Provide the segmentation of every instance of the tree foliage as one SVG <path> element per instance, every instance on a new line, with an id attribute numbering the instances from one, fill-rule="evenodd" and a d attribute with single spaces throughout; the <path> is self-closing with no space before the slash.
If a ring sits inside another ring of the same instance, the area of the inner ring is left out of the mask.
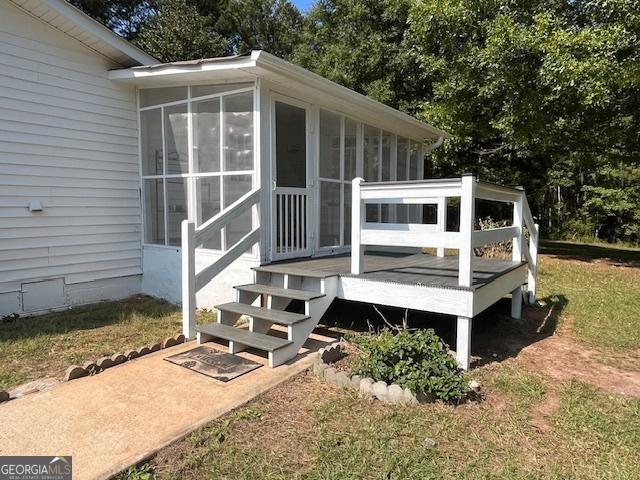
<path id="1" fill-rule="evenodd" d="M 146 52 L 163 62 L 170 62 L 188 59 L 209 58 L 223 55 L 227 49 L 227 41 L 209 25 L 206 18 L 200 15 L 195 7 L 187 4 L 182 0 L 161 0 L 157 12 L 149 18 L 136 38 L 135 43 Z"/>
<path id="2" fill-rule="evenodd" d="M 304 19 L 288 0 L 70 0 L 162 61 L 241 53 L 257 47 L 293 61 L 339 83 L 412 114 L 452 133 L 454 137 L 433 153 L 427 174 L 437 176 L 473 171 L 485 180 L 524 185 L 534 212 L 547 234 L 580 237 L 597 237 L 640 242 L 640 0 L 318 0 Z"/>

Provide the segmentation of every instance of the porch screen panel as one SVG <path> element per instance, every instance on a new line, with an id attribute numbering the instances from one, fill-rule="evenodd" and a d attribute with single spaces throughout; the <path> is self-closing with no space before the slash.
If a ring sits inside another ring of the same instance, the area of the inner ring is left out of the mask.
<path id="1" fill-rule="evenodd" d="M 344 232 L 343 245 L 351 245 L 351 233 L 352 197 L 351 182 L 357 175 L 356 165 L 357 159 L 357 123 L 345 117 L 344 130 L 344 184 L 343 188 L 344 210 Z"/>
<path id="2" fill-rule="evenodd" d="M 363 164 L 364 180 L 367 182 L 376 182 L 380 181 L 380 129 L 368 125 L 364 125 L 363 152 Z M 376 204 L 366 204 L 366 222 L 380 222 L 380 205 Z"/>
<path id="3" fill-rule="evenodd" d="M 187 187 L 187 178 L 166 178 L 167 228 L 168 245 L 176 246 L 180 246 L 181 242 L 181 222 L 188 218 L 187 208 L 188 210 Z"/>
<path id="4" fill-rule="evenodd" d="M 189 173 L 188 130 L 188 120 L 187 105 L 181 105 L 171 106 L 164 109 L 165 115 L 164 122 L 165 152 L 166 150 L 165 160 L 166 164 L 165 171 L 165 175 Z"/>
<path id="5" fill-rule="evenodd" d="M 224 208 L 226 208 L 251 190 L 252 182 L 252 175 L 227 175 L 223 177 Z M 242 215 L 230 222 L 225 232 L 226 241 L 225 245 L 226 249 L 230 248 L 247 234 L 251 231 L 252 221 L 252 215 L 250 209 Z"/>
<path id="6" fill-rule="evenodd" d="M 320 146 L 319 171 L 320 193 L 320 218 L 319 241 L 320 247 L 333 247 L 341 245 L 341 228 L 342 194 L 341 169 L 342 153 L 341 149 L 342 141 L 342 116 L 327 111 L 320 110 Z"/>
<path id="7" fill-rule="evenodd" d="M 146 179 L 143 181 L 144 201 L 144 237 L 146 243 L 165 244 L 164 201 L 164 183 L 163 179 Z"/>
<path id="8" fill-rule="evenodd" d="M 381 157 L 380 180 L 383 181 L 390 181 L 395 180 L 395 173 L 392 168 L 391 147 L 393 135 L 385 131 L 381 131 L 381 143 L 380 147 Z M 382 204 L 380 207 L 380 222 L 387 223 L 391 221 L 395 214 L 395 206 L 387 204 Z"/>
<path id="9" fill-rule="evenodd" d="M 419 144 L 411 140 L 409 148 L 408 175 L 408 180 L 419 180 L 422 176 L 419 171 L 418 164 Z M 422 223 L 422 205 L 409 205 L 408 211 L 409 221 L 413 223 Z"/>
<path id="10" fill-rule="evenodd" d="M 163 175 L 164 171 L 163 139 L 162 130 L 162 110 L 158 108 L 141 112 L 141 151 L 142 175 Z"/>
<path id="11" fill-rule="evenodd" d="M 320 226 L 320 246 L 338 246 L 341 244 L 340 239 L 341 219 L 340 215 L 341 209 L 341 183 L 337 182 L 320 182 L 321 207 Z"/>
<path id="12" fill-rule="evenodd" d="M 199 227 L 252 189 L 254 170 L 254 139 L 253 84 L 238 84 L 233 86 L 176 87 L 140 91 L 141 155 L 143 181 L 144 243 L 177 246 L 181 245 L 181 221 L 190 217 Z M 248 211 L 204 243 L 201 247 L 216 250 L 226 250 L 252 230 L 252 214 Z M 193 198 L 195 205 L 189 206 L 188 198 Z M 154 104 L 160 101 L 172 102 L 169 104 Z M 191 149 L 189 136 L 191 123 Z M 234 93 L 225 93 L 234 88 Z"/>
<path id="13" fill-rule="evenodd" d="M 397 180 L 400 181 L 407 180 L 409 175 L 408 171 L 409 151 L 409 140 L 406 138 L 398 136 L 397 141 L 396 157 L 397 159 Z M 396 217 L 398 223 L 407 223 L 408 219 L 408 205 L 397 205 Z"/>
<path id="14" fill-rule="evenodd" d="M 253 166 L 253 97 L 251 92 L 236 94 L 222 97 L 224 113 L 224 154 L 225 158 L 224 167 L 225 171 L 240 171 L 252 170 Z"/>
<path id="15" fill-rule="evenodd" d="M 194 173 L 215 172 L 220 172 L 221 110 L 221 101 L 219 97 L 214 99 L 197 102 L 194 102 L 192 108 Z"/>

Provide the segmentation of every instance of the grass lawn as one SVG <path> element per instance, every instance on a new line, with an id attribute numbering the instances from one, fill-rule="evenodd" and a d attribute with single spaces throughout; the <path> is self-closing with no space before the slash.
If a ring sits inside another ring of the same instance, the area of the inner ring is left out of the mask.
<path id="1" fill-rule="evenodd" d="M 494 341 L 481 356 L 484 364 L 470 373 L 482 383 L 483 400 L 455 407 L 440 403 L 415 406 L 389 406 L 319 382 L 312 374 L 301 375 L 161 451 L 153 460 L 122 474 L 120 478 L 197 479 L 444 479 L 640 479 L 640 398 L 615 394 L 583 381 L 553 377 L 506 348 L 493 360 L 494 347 L 514 339 L 538 342 L 561 340 L 560 345 L 574 344 L 597 352 L 598 359 L 634 357 L 640 347 L 639 298 L 640 280 L 640 252 L 626 249 L 622 254 L 611 248 L 555 244 L 543 244 L 539 283 L 546 306 L 527 310 L 531 318 L 520 323 L 509 320 L 497 308 L 488 312 L 478 325 L 489 326 L 487 336 Z M 539 328 L 526 329 L 527 321 Z M 589 357 L 573 361 L 586 362 Z"/>
<path id="2" fill-rule="evenodd" d="M 100 303 L 45 315 L 0 322 L 0 389 L 9 388 L 34 379 L 50 376 L 61 376 L 69 365 L 81 363 L 162 340 L 181 332 L 181 313 L 177 307 L 167 302 L 145 296 L 137 296 L 123 301 Z"/>
<path id="3" fill-rule="evenodd" d="M 609 246 L 573 244 L 562 242 L 548 242 L 543 244 L 542 252 L 549 255 L 541 258 L 539 273 L 539 297 L 544 298 L 551 303 L 555 301 L 562 310 L 561 319 L 571 316 L 576 337 L 594 346 L 620 350 L 631 350 L 640 349 L 640 251 L 629 249 L 615 249 Z"/>

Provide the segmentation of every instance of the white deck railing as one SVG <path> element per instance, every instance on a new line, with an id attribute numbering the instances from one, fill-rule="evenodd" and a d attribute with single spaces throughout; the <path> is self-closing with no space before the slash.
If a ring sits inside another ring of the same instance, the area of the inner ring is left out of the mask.
<path id="1" fill-rule="evenodd" d="M 353 179 L 352 200 L 352 255 L 351 270 L 354 275 L 364 271 L 364 245 L 430 248 L 436 248 L 438 256 L 444 256 L 444 249 L 457 249 L 459 253 L 458 285 L 469 288 L 473 282 L 474 247 L 510 240 L 513 241 L 513 261 L 527 261 L 529 302 L 533 303 L 535 299 L 537 264 L 538 225 L 534 223 L 523 189 L 507 187 L 477 181 L 474 176 L 468 175 L 460 178 L 398 182 L 365 183 L 362 178 Z M 365 220 L 366 204 L 431 204 L 437 206 L 437 224 L 385 223 L 370 223 Z M 475 199 L 514 203 L 514 218 L 511 226 L 475 231 Z M 460 197 L 460 232 L 446 232 L 446 202 L 449 197 Z M 525 244 L 524 227 L 529 231 L 529 243 Z"/>
<path id="2" fill-rule="evenodd" d="M 256 189 L 246 194 L 199 227 L 196 227 L 193 221 L 186 220 L 182 221 L 182 294 L 183 334 L 188 338 L 195 337 L 196 315 L 196 293 L 244 253 L 259 242 L 260 232 L 259 224 L 221 255 L 215 262 L 196 272 L 195 259 L 195 250 L 218 233 L 232 221 L 248 211 L 256 209 L 259 202 L 260 190 Z M 258 214 L 254 212 L 253 218 L 258 218 Z"/>

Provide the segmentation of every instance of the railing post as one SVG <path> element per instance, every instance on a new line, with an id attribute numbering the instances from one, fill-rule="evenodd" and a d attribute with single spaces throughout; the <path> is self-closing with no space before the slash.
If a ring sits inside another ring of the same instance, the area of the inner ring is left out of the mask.
<path id="1" fill-rule="evenodd" d="M 539 240 L 539 225 L 534 223 L 533 228 L 536 231 L 530 231 L 529 250 L 532 263 L 528 268 L 528 304 L 535 304 L 536 300 L 536 288 L 537 266 L 538 240 Z"/>
<path id="2" fill-rule="evenodd" d="M 522 192 L 518 201 L 514 203 L 513 218 L 513 226 L 518 229 L 517 235 L 513 237 L 512 244 L 512 260 L 518 262 L 522 261 L 523 257 L 524 242 L 523 227 L 524 220 L 523 219 L 524 190 Z M 522 187 L 517 187 L 518 189 L 523 190 Z"/>
<path id="3" fill-rule="evenodd" d="M 437 205 L 437 232 L 440 233 L 446 232 L 447 222 L 447 197 L 439 197 Z M 437 247 L 437 257 L 445 257 L 445 247 Z"/>
<path id="4" fill-rule="evenodd" d="M 362 243 L 362 231 L 365 221 L 365 207 L 361 192 L 361 184 L 365 181 L 360 177 L 355 177 L 352 182 L 352 227 L 351 244 L 351 274 L 359 274 L 363 273 L 364 263 L 364 249 Z"/>
<path id="5" fill-rule="evenodd" d="M 182 242 L 182 313 L 183 317 L 182 322 L 182 331 L 186 338 L 191 339 L 195 337 L 196 315 L 196 282 L 195 259 L 195 222 L 184 219 L 181 226 Z"/>
<path id="6" fill-rule="evenodd" d="M 471 287 L 473 282 L 473 262 L 474 258 L 473 251 L 473 237 L 475 226 L 475 197 L 476 179 L 474 175 L 467 174 L 462 176 L 462 183 L 460 207 L 460 236 L 459 261 L 459 285 L 465 287 Z"/>
<path id="7" fill-rule="evenodd" d="M 524 208 L 525 196 L 523 187 L 515 187 L 522 191 L 518 201 L 514 202 L 513 219 L 513 226 L 517 228 L 518 233 L 512 238 L 512 260 L 516 262 L 520 262 L 523 260 L 524 250 L 524 232 L 523 228 L 524 222 Z M 522 286 L 521 286 L 511 292 L 511 317 L 520 320 L 521 316 L 523 297 Z"/>

